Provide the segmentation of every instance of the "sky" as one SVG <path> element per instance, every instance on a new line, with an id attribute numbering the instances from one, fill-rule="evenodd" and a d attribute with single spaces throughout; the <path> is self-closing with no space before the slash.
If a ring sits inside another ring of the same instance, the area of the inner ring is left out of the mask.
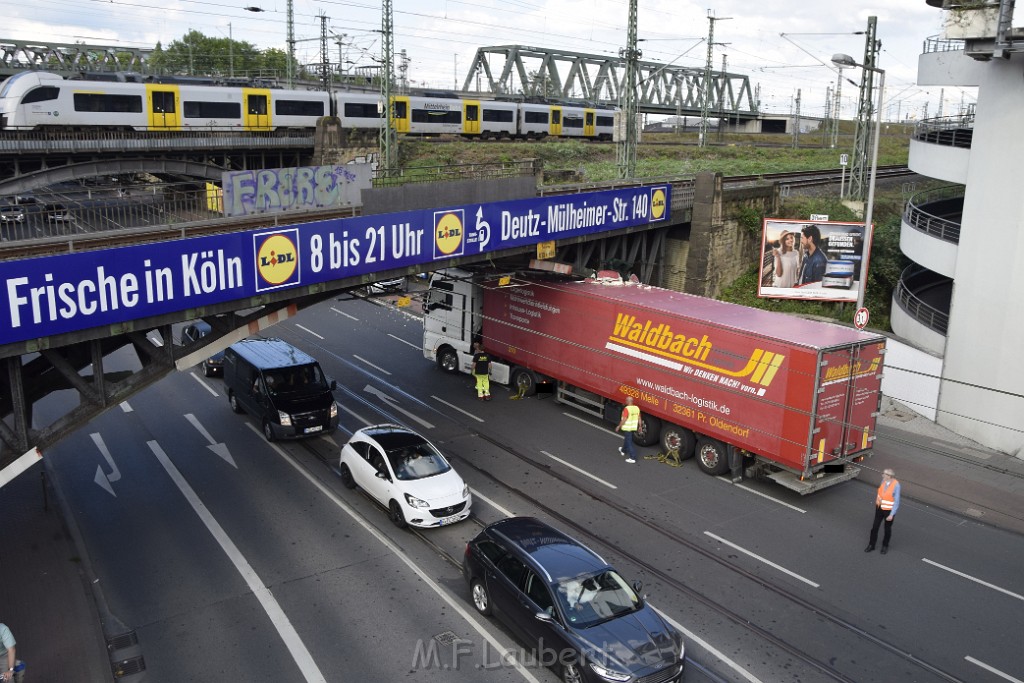
<path id="1" fill-rule="evenodd" d="M 866 29 L 869 15 L 877 17 L 876 35 L 882 46 L 877 65 L 886 72 L 885 120 L 952 115 L 975 100 L 973 90 L 948 87 L 927 89 L 916 86 L 917 61 L 926 37 L 940 35 L 944 12 L 915 0 L 638 0 L 638 33 L 644 60 L 703 70 L 707 58 L 708 13 L 715 17 L 713 68 L 720 71 L 724 54 L 729 73 L 748 75 L 752 91 L 758 86 L 762 111 L 788 114 L 799 91 L 801 116 L 823 116 L 829 87 L 834 89 L 838 75 L 830 60 L 839 51 L 863 61 Z M 627 40 L 628 0 L 392 0 L 395 55 L 404 50 L 409 58 L 407 77 L 411 86 L 450 89 L 461 87 L 479 47 L 517 44 L 602 55 L 617 55 Z M 142 48 L 171 43 L 193 29 L 212 37 L 230 37 L 263 48 L 287 49 L 287 0 L 37 0 L 7 4 L 0 39 L 115 45 Z M 333 36 L 331 60 L 349 67 L 372 66 L 381 53 L 381 10 L 379 0 L 293 0 L 297 59 L 304 63 L 319 63 L 320 14 L 327 16 L 329 31 Z M 841 93 L 843 117 L 855 117 L 860 69 L 844 69 Z M 245 10 L 257 6 L 260 13 Z"/>

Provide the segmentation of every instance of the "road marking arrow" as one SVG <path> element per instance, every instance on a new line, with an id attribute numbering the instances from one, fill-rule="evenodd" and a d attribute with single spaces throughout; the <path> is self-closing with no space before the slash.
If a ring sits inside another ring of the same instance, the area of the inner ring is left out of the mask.
<path id="1" fill-rule="evenodd" d="M 99 485 L 114 497 L 117 496 L 110 484 L 120 480 L 121 474 L 114 461 L 100 434 L 92 432 L 91 437 L 98 450 L 107 462 L 111 470 L 109 475 L 104 473 L 102 466 L 97 465 L 96 474 L 94 478 L 95 483 Z"/>
<path id="2" fill-rule="evenodd" d="M 410 412 L 400 407 L 396 399 L 375 388 L 370 385 L 365 385 L 364 391 L 376 396 L 387 403 L 393 409 L 405 415 L 412 420 L 418 423 L 427 429 L 433 429 L 434 425 L 422 419 Z"/>
<path id="3" fill-rule="evenodd" d="M 193 414 L 190 413 L 183 415 L 193 426 L 210 444 L 208 448 L 226 462 L 237 469 L 237 466 L 232 457 L 225 443 L 217 443 L 213 438 Z"/>

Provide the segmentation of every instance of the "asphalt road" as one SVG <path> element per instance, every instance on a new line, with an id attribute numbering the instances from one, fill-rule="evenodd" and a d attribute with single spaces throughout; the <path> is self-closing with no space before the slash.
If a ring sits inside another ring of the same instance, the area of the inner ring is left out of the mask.
<path id="1" fill-rule="evenodd" d="M 678 470 L 648 459 L 627 466 L 616 453 L 619 440 L 610 427 L 558 404 L 550 397 L 514 401 L 499 387 L 491 403 L 476 402 L 471 377 L 445 375 L 421 356 L 419 323 L 404 311 L 360 301 L 330 301 L 269 330 L 314 355 L 339 384 L 340 432 L 303 443 L 267 444 L 250 418 L 231 413 L 220 379 L 206 380 L 198 369 L 169 378 L 102 416 L 48 454 L 81 530 L 113 624 L 138 631 L 150 681 L 205 680 L 274 681 L 554 681 L 554 673 L 497 654 L 524 648 L 497 624 L 475 615 L 456 563 L 479 526 L 513 513 L 541 516 L 592 546 L 630 579 L 641 579 L 650 602 L 684 630 L 688 648 L 685 681 L 808 681 L 829 680 L 1000 681 L 985 665 L 1023 680 L 1024 538 L 904 499 L 889 555 L 863 554 L 873 510 L 875 480 L 851 482 L 802 498 L 770 483 L 746 482 L 740 487 L 705 475 L 690 461 Z M 384 512 L 358 492 L 343 489 L 333 468 L 338 446 L 352 429 L 393 420 L 423 432 L 446 452 L 475 494 L 472 520 L 420 535 L 392 528 Z M 128 355 L 109 360 L 108 371 L 135 367 Z M 42 419 L 66 396 L 35 407 Z"/>

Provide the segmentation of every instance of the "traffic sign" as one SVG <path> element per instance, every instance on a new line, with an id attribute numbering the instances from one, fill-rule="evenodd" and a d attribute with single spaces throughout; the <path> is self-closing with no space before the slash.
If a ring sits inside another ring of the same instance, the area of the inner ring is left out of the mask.
<path id="1" fill-rule="evenodd" d="M 865 306 L 856 311 L 854 318 L 854 325 L 859 329 L 864 329 L 869 321 L 869 311 Z"/>
<path id="2" fill-rule="evenodd" d="M 848 165 L 849 155 L 845 153 L 844 153 L 840 155 L 840 165 L 842 166 L 846 166 Z"/>

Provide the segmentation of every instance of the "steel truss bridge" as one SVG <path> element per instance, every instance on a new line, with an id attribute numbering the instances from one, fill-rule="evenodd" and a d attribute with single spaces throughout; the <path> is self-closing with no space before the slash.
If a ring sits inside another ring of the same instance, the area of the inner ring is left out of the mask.
<path id="1" fill-rule="evenodd" d="M 625 61 L 617 57 L 515 45 L 478 48 L 462 89 L 495 95 L 557 98 L 612 105 L 619 104 L 625 80 Z M 701 115 L 705 96 L 705 70 L 680 67 L 648 61 L 638 61 L 638 110 L 647 113 L 689 115 Z M 708 91 L 709 98 L 707 110 L 715 118 L 750 119 L 758 116 L 748 76 L 712 71 Z"/>
<path id="2" fill-rule="evenodd" d="M 518 45 L 480 47 L 469 68 L 463 90 L 496 96 L 553 98 L 611 105 L 619 104 L 625 79 L 625 61 L 616 57 Z M 66 77 L 85 72 L 134 72 L 145 75 L 153 72 L 147 64 L 153 50 L 148 48 L 29 41 L 0 38 L 0 79 L 27 70 L 48 70 Z M 657 114 L 700 115 L 704 110 L 705 86 L 703 69 L 684 68 L 650 61 L 638 61 L 638 111 Z M 758 113 L 747 75 L 711 71 L 707 110 L 713 117 L 739 120 L 756 118 Z"/>

